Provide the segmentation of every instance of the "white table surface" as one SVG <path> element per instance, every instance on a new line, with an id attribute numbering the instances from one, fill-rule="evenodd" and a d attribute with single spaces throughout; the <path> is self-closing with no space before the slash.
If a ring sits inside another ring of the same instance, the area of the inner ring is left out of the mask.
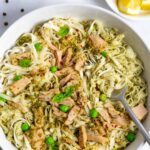
<path id="1" fill-rule="evenodd" d="M 68 3 L 87 4 L 91 4 L 106 8 L 110 10 L 110 9 L 105 2 L 105 0 L 9 0 L 9 3 L 5 3 L 5 0 L 0 0 L 0 36 L 4 33 L 11 24 L 19 18 L 29 12 L 37 8 L 49 5 L 56 4 Z M 137 32 L 145 42 L 148 46 L 150 50 L 150 20 L 139 21 L 125 20 L 133 29 L 137 31 Z M 146 144 L 143 148 L 142 146 L 137 150 L 149 150 L 150 148 Z M 4 26 L 4 22 L 8 22 L 9 24 L 8 26 Z M 5 12 L 7 13 L 7 16 L 3 16 L 2 13 Z M 22 7 L 25 11 L 24 12 L 20 12 L 20 10 Z"/>

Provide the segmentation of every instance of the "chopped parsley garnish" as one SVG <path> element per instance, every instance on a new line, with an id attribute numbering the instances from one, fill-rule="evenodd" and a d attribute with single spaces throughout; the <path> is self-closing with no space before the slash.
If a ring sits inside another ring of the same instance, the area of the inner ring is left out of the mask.
<path id="1" fill-rule="evenodd" d="M 67 35 L 68 35 L 69 31 L 69 27 L 65 25 L 65 26 L 60 27 L 60 29 L 58 33 L 59 36 L 64 37 Z"/>
<path id="2" fill-rule="evenodd" d="M 101 55 L 106 58 L 107 56 L 107 52 L 103 51 L 102 53 L 101 51 Z"/>
<path id="3" fill-rule="evenodd" d="M 14 81 L 18 81 L 18 80 L 22 79 L 22 75 L 16 75 L 13 79 Z"/>
<path id="4" fill-rule="evenodd" d="M 58 94 L 56 94 L 52 99 L 53 102 L 58 102 L 58 103 L 64 100 L 65 98 L 64 94 L 62 93 Z"/>
<path id="5" fill-rule="evenodd" d="M 2 102 L 6 103 L 9 98 L 8 96 L 4 94 L 0 94 L 0 102 Z"/>
<path id="6" fill-rule="evenodd" d="M 62 101 L 66 98 L 71 96 L 73 94 L 74 88 L 73 86 L 69 86 L 65 88 L 64 92 L 60 93 L 55 95 L 52 99 L 53 102 L 58 102 L 58 103 Z"/>

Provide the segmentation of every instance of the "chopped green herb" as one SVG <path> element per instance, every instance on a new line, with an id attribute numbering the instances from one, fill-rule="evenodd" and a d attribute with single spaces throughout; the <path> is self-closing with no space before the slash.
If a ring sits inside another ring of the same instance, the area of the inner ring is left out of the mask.
<path id="1" fill-rule="evenodd" d="M 127 136 L 127 140 L 130 142 L 132 142 L 136 139 L 136 135 L 134 133 L 130 132 L 129 132 Z"/>
<path id="2" fill-rule="evenodd" d="M 74 88 L 73 86 L 69 86 L 65 88 L 64 93 L 65 97 L 69 97 L 73 94 Z"/>
<path id="3" fill-rule="evenodd" d="M 18 80 L 22 79 L 22 75 L 16 75 L 13 79 L 14 81 L 18 81 Z"/>
<path id="4" fill-rule="evenodd" d="M 67 35 L 68 35 L 69 31 L 69 27 L 67 26 L 63 26 L 61 27 L 60 28 L 60 29 L 58 33 L 59 36 L 64 37 Z"/>
<path id="5" fill-rule="evenodd" d="M 56 66 L 51 66 L 50 69 L 51 72 L 54 73 L 58 71 L 56 70 L 58 70 Z"/>
<path id="6" fill-rule="evenodd" d="M 102 53 L 101 51 L 101 55 L 106 58 L 107 56 L 107 52 L 103 51 Z"/>
<path id="7" fill-rule="evenodd" d="M 56 94 L 52 99 L 53 102 L 58 102 L 56 103 L 62 102 L 65 98 L 69 97 L 73 94 L 74 88 L 73 86 L 70 86 L 66 87 L 63 93 Z"/>
<path id="8" fill-rule="evenodd" d="M 6 3 L 9 3 L 9 0 L 5 0 Z"/>
<path id="9" fill-rule="evenodd" d="M 107 98 L 108 97 L 104 94 L 101 94 L 100 97 L 99 97 L 102 102 L 106 102 Z"/>
<path id="10" fill-rule="evenodd" d="M 51 150 L 59 150 L 58 146 L 54 145 L 52 147 L 51 145 Z"/>
<path id="11" fill-rule="evenodd" d="M 43 48 L 42 44 L 40 43 L 35 43 L 34 46 L 37 52 L 40 52 Z"/>
<path id="12" fill-rule="evenodd" d="M 29 67 L 31 64 L 31 60 L 29 59 L 23 59 L 19 61 L 19 65 L 24 68 Z"/>
<path id="13" fill-rule="evenodd" d="M 11 99 L 8 97 L 10 96 L 8 96 L 4 94 L 0 94 L 0 102 L 5 102 L 6 104 L 7 100 Z"/>
<path id="14" fill-rule="evenodd" d="M 58 102 L 58 103 L 62 101 L 66 98 L 69 97 L 73 94 L 74 88 L 73 86 L 70 86 L 66 87 L 63 93 L 56 94 L 52 99 L 53 102 Z"/>
<path id="15" fill-rule="evenodd" d="M 58 94 L 56 94 L 52 99 L 53 102 L 58 102 L 58 103 L 64 100 L 65 98 L 64 94 L 62 93 Z"/>
<path id="16" fill-rule="evenodd" d="M 27 123 L 23 123 L 21 126 L 22 131 L 25 132 L 29 130 L 30 128 L 29 124 Z"/>
<path id="17" fill-rule="evenodd" d="M 69 111 L 70 107 L 69 109 L 69 106 L 65 105 L 60 105 L 59 108 L 62 112 L 66 112 L 65 113 Z"/>
<path id="18" fill-rule="evenodd" d="M 0 98 L 0 102 L 5 102 L 6 104 L 7 100 L 5 98 L 1 97 Z"/>
<path id="19" fill-rule="evenodd" d="M 26 43 L 28 43 L 32 42 L 32 40 L 30 36 L 26 35 L 27 36 L 21 36 L 17 41 L 16 45 L 21 46 Z"/>
<path id="20" fill-rule="evenodd" d="M 90 110 L 89 116 L 92 118 L 96 118 L 98 115 L 98 111 L 94 108 Z"/>
<path id="21" fill-rule="evenodd" d="M 45 140 L 45 143 L 48 145 L 54 145 L 55 143 L 55 141 L 52 136 L 48 136 Z"/>

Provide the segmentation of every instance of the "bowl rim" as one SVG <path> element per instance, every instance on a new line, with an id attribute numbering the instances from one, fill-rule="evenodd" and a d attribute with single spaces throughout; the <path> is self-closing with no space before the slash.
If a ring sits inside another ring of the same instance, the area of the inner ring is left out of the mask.
<path id="1" fill-rule="evenodd" d="M 104 12 L 105 13 L 110 15 L 114 17 L 114 18 L 119 20 L 124 24 L 131 30 L 132 30 L 137 37 L 141 40 L 143 44 L 149 52 L 150 50 L 148 46 L 145 41 L 141 38 L 139 33 L 120 16 L 113 12 L 105 8 L 91 4 L 77 4 L 71 3 L 73 4 L 55 4 L 41 7 L 31 11 L 19 18 L 10 25 L 4 32 L 0 37 L 0 42 L 2 41 L 5 36 L 7 36 L 7 33 L 9 33 L 13 27 L 14 26 L 23 20 L 29 17 L 31 17 L 29 16 L 39 11 L 43 11 L 42 10 L 54 7 L 54 8 L 57 7 L 55 8 L 60 7 L 67 7 L 71 6 L 76 7 L 91 8 L 99 10 Z M 104 0 L 107 1 L 109 0 Z"/>
<path id="2" fill-rule="evenodd" d="M 136 37 L 140 39 L 142 43 L 146 50 L 150 52 L 150 49 L 149 49 L 147 44 L 145 42 L 140 36 L 135 29 L 124 20 L 118 15 L 113 12 L 110 12 L 112 11 L 106 9 L 99 6 L 94 5 L 90 4 L 83 4 L 85 5 L 81 4 L 53 4 L 55 5 L 50 5 L 38 8 L 34 10 L 29 12 L 23 16 L 18 19 L 8 27 L 8 29 L 1 35 L 0 39 L 0 43 L 2 42 L 3 44 L 3 38 L 4 38 L 9 35 L 7 34 L 14 28 L 12 27 L 18 24 L 23 20 L 29 18 L 34 14 L 37 12 L 41 11 L 45 9 L 48 9 L 60 7 L 80 7 L 84 9 L 85 8 L 90 8 L 95 9 L 99 11 L 102 11 L 107 14 L 114 17 L 114 19 L 118 19 L 120 21 L 131 30 L 132 30 Z M 141 142 L 142 143 L 138 146 L 143 145 L 142 140 Z M 4 52 L 6 51 L 5 49 Z"/>

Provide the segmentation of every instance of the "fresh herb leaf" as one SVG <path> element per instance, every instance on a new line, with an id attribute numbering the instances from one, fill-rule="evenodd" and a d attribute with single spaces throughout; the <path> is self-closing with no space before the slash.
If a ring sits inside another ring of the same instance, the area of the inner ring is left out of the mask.
<path id="1" fill-rule="evenodd" d="M 107 52 L 103 51 L 102 53 L 101 51 L 101 55 L 106 58 L 107 56 Z"/>
<path id="2" fill-rule="evenodd" d="M 28 43 L 32 42 L 32 41 L 31 37 L 26 35 L 27 36 L 21 36 L 17 41 L 16 45 L 21 46 L 26 43 Z"/>
<path id="3" fill-rule="evenodd" d="M 59 108 L 62 112 L 66 112 L 65 113 L 69 111 L 70 107 L 66 105 L 60 105 Z"/>
<path id="4" fill-rule="evenodd" d="M 51 150 L 59 150 L 58 146 L 54 145 L 52 145 L 51 148 Z"/>
<path id="5" fill-rule="evenodd" d="M 65 98 L 64 94 L 62 93 L 58 94 L 56 94 L 52 99 L 53 102 L 58 102 L 58 103 L 64 100 Z"/>
<path id="6" fill-rule="evenodd" d="M 69 27 L 67 26 L 63 26 L 61 27 L 60 28 L 60 29 L 58 33 L 59 36 L 64 37 L 67 35 L 68 35 L 69 31 Z"/>
<path id="7" fill-rule="evenodd" d="M 73 94 L 74 90 L 74 87 L 73 86 L 69 86 L 65 88 L 64 93 L 65 97 L 69 97 Z"/>
<path id="8" fill-rule="evenodd" d="M 16 75 L 13 79 L 14 81 L 18 81 L 18 80 L 22 79 L 22 75 Z"/>
<path id="9" fill-rule="evenodd" d="M 0 102 L 5 102 L 6 104 L 7 100 L 2 97 L 0 97 Z"/>
<path id="10" fill-rule="evenodd" d="M 9 100 L 9 97 L 8 96 L 4 94 L 0 94 L 0 102 L 5 102 L 6 104 L 7 100 Z"/>
<path id="11" fill-rule="evenodd" d="M 56 94 L 52 99 L 53 102 L 58 102 L 58 103 L 62 101 L 66 98 L 71 96 L 72 95 L 74 91 L 74 87 L 73 86 L 69 86 L 67 87 L 66 87 L 63 93 Z"/>

